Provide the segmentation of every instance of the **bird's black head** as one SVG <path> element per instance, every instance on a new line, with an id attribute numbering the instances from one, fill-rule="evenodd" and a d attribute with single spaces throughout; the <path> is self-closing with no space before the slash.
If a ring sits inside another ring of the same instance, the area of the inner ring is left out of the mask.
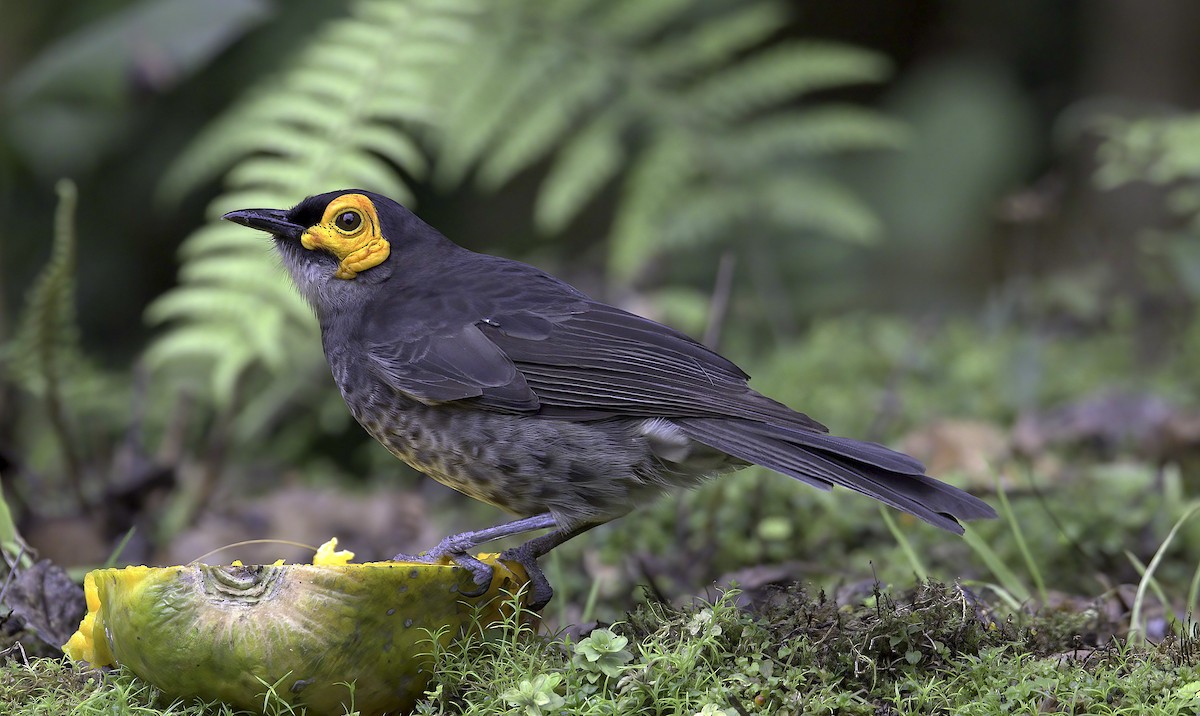
<path id="1" fill-rule="evenodd" d="M 404 235 L 409 224 L 419 221 L 405 208 L 384 196 L 361 190 L 342 190 L 308 197 L 289 210 L 271 209 L 248 209 L 226 213 L 223 218 L 249 227 L 266 231 L 275 236 L 286 260 L 333 268 L 333 278 L 353 280 L 358 274 L 385 263 L 391 254 L 391 241 Z"/>
<path id="2" fill-rule="evenodd" d="M 301 291 L 319 312 L 354 299 L 356 293 L 390 276 L 397 261 L 396 254 L 406 249 L 420 250 L 419 244 L 432 235 L 440 242 L 449 243 L 400 204 L 384 196 L 363 190 L 348 189 L 308 197 L 290 209 L 250 209 L 228 212 L 223 218 L 248 227 L 268 232 L 273 235 L 284 264 Z"/>

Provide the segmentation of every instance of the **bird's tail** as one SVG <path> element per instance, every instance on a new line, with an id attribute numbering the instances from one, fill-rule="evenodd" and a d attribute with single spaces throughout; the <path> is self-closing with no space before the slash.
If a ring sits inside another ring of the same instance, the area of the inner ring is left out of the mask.
<path id="1" fill-rule="evenodd" d="M 960 534 L 964 531 L 959 521 L 996 517 L 995 511 L 980 499 L 926 475 L 924 466 L 917 460 L 874 443 L 858 441 L 803 429 L 767 424 L 751 420 L 724 418 L 686 418 L 673 421 L 694 439 L 737 458 L 764 466 L 825 490 L 836 484 L 862 493 L 938 527 Z"/>

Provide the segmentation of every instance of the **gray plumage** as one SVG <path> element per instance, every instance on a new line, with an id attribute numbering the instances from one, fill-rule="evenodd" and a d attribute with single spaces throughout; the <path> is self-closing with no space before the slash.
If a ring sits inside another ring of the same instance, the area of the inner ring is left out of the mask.
<path id="1" fill-rule="evenodd" d="M 320 319 L 325 352 L 339 388 L 356 419 L 397 457 L 452 488 L 523 517 L 550 512 L 560 530 L 607 521 L 624 514 L 669 487 L 693 487 L 705 478 L 755 462 L 823 489 L 837 484 L 867 495 L 939 527 L 962 533 L 958 520 L 994 517 L 994 510 L 975 497 L 926 476 L 920 462 L 879 445 L 832 436 L 816 421 L 752 390 L 739 367 L 678 331 L 597 301 L 532 266 L 464 250 L 387 198 L 356 190 L 373 200 L 392 251 L 387 260 L 349 280 L 334 278 L 338 260 L 326 252 L 303 249 L 293 236 L 275 235 L 283 263 Z M 301 228 L 317 223 L 330 200 L 346 191 L 309 198 L 281 217 Z"/>

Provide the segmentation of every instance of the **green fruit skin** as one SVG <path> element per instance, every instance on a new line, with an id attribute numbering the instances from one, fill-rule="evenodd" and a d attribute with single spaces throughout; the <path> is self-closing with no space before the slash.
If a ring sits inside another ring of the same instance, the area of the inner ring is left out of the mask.
<path id="1" fill-rule="evenodd" d="M 154 570 L 136 585 L 120 578 L 120 570 L 103 570 L 95 574 L 107 639 L 118 662 L 173 697 L 216 699 L 246 710 L 261 711 L 268 685 L 287 702 L 307 708 L 310 716 L 343 715 L 351 704 L 365 716 L 408 711 L 422 694 L 429 677 L 429 660 L 434 634 L 444 644 L 464 629 L 477 602 L 496 604 L 500 589 L 515 593 L 517 583 L 500 568 L 489 592 L 470 600 L 459 593 L 474 588 L 468 572 L 456 567 L 374 562 L 366 565 L 323 566 L 297 565 L 234 567 L 194 565 Z M 348 683 L 354 683 L 352 700 Z"/>

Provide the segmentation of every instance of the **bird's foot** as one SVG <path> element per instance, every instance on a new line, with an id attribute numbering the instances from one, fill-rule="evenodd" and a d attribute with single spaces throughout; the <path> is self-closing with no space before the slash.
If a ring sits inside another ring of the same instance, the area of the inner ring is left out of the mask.
<path id="1" fill-rule="evenodd" d="M 462 592 L 463 596 L 476 597 L 485 593 L 490 586 L 494 575 L 493 568 L 467 552 L 477 544 L 467 538 L 469 533 L 448 536 L 432 549 L 417 555 L 399 553 L 392 557 L 392 561 L 403 561 L 430 564 L 442 564 L 447 558 L 457 566 L 469 571 L 477 588 L 468 592 Z"/>
<path id="2" fill-rule="evenodd" d="M 531 586 L 529 609 L 536 612 L 544 608 L 555 594 L 552 588 L 537 562 L 538 557 L 530 541 L 520 546 L 507 550 L 501 554 L 501 559 L 513 561 L 521 565 L 526 572 Z"/>
<path id="3" fill-rule="evenodd" d="M 486 529 L 450 535 L 442 540 L 432 549 L 419 555 L 399 554 L 393 557 L 393 561 L 412 561 L 429 564 L 443 563 L 447 559 L 470 572 L 479 589 L 465 596 L 474 597 L 485 593 L 490 586 L 493 576 L 493 568 L 468 553 L 481 544 L 529 531 L 556 527 L 555 518 L 549 512 L 521 519 Z M 532 540 L 518 547 L 504 552 L 501 558 L 515 561 L 524 567 L 532 586 L 532 608 L 538 610 L 545 606 L 553 596 L 553 591 L 537 564 L 537 559 L 552 547 L 591 526 L 569 530 L 559 530 Z"/>

